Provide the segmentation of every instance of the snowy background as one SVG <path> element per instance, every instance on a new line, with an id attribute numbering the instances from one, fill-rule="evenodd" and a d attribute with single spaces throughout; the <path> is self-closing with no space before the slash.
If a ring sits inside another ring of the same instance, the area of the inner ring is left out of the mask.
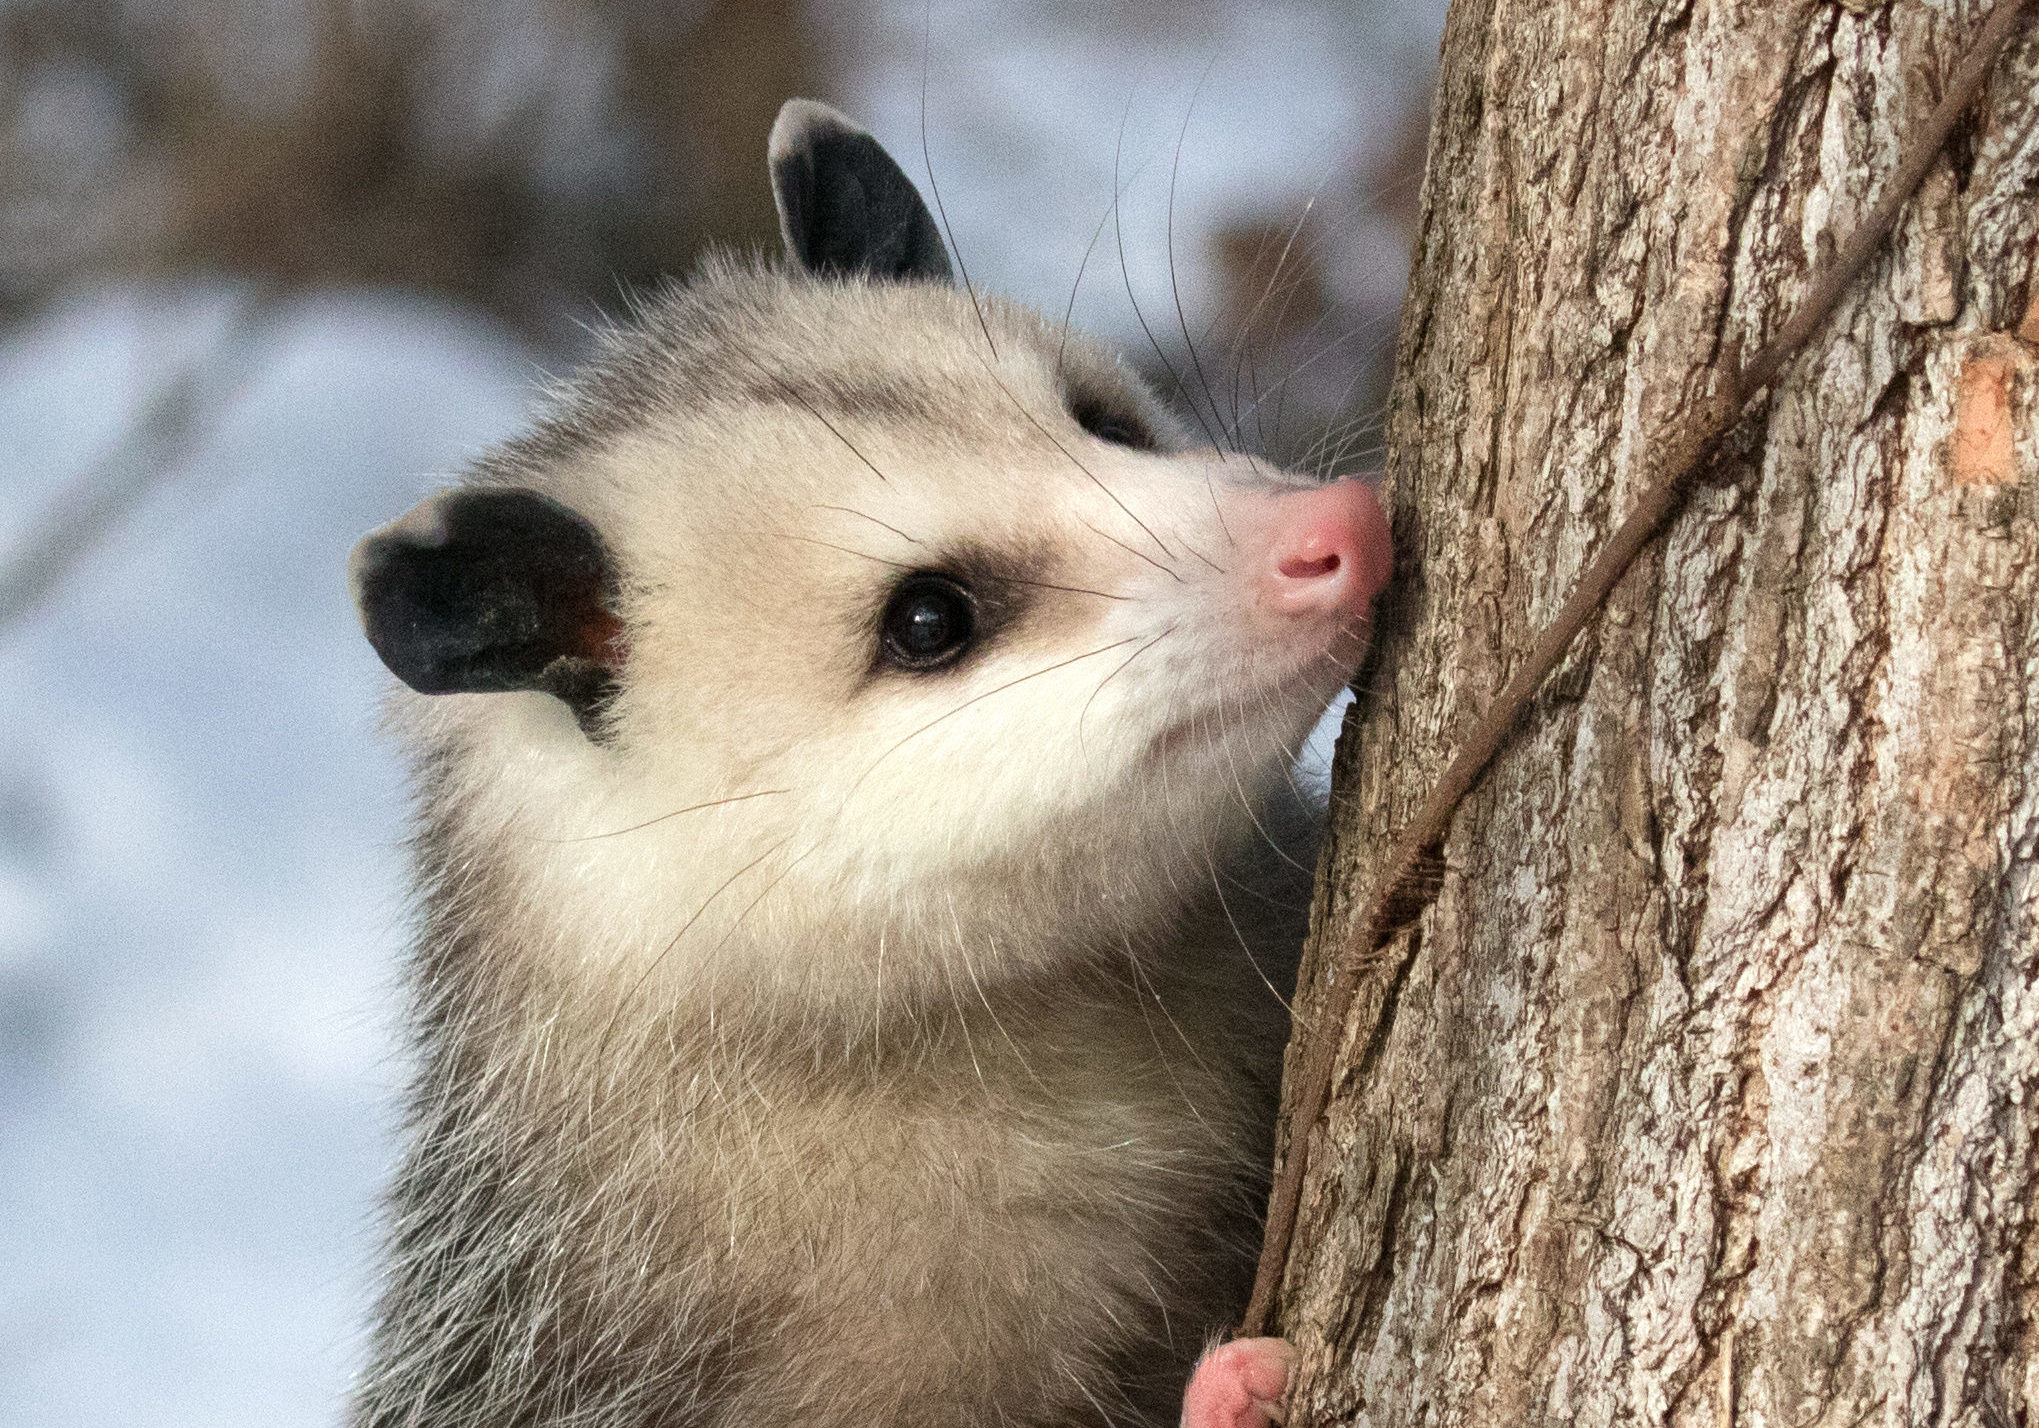
<path id="1" fill-rule="evenodd" d="M 0 632 L 0 1153 L 0 1425 L 334 1424 L 370 1297 L 374 1199 L 392 1161 L 391 1108 L 403 1072 L 391 1037 L 404 919 L 399 770 L 374 728 L 382 676 L 345 600 L 347 549 L 517 422 L 558 352 L 451 298 L 331 286 L 280 301 L 245 334 L 245 370 L 140 503 L 26 616 Z M 1326 237 L 1342 302 L 1391 312 L 1407 259 L 1404 233 L 1354 201 L 1341 176 L 1368 169 L 1423 102 L 1441 0 L 1366 11 L 1331 3 L 1198 4 L 1179 23 L 1093 24 L 1091 6 L 938 0 L 931 6 L 824 7 L 815 25 L 854 56 L 832 86 L 918 177 L 924 72 L 930 157 L 972 279 L 1059 311 L 1112 191 L 1115 153 L 1125 193 L 1125 278 L 1109 228 L 1086 270 L 1078 317 L 1128 345 L 1144 342 L 1126 291 L 1172 323 L 1167 198 L 1174 168 L 1173 251 L 1185 310 L 1203 315 L 1219 300 L 1207 235 L 1243 214 L 1285 220 L 1313 198 L 1346 216 Z M 214 278 L 75 282 L 0 336 L 0 557 L 33 542 L 48 505 L 107 458 L 170 372 L 209 353 L 251 298 L 248 284 Z"/>

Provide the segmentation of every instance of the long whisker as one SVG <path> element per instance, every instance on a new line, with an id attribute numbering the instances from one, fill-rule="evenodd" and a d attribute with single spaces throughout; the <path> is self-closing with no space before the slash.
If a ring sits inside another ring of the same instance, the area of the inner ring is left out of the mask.
<path id="1" fill-rule="evenodd" d="M 770 846 L 756 858 L 736 870 L 705 899 L 647 966 L 632 985 L 627 995 L 619 1001 L 609 1020 L 597 1053 L 598 1061 L 606 1056 L 608 1043 L 623 1012 L 636 998 L 652 975 L 711 906 L 742 877 L 789 844 L 794 836 L 790 834 Z"/>
<path id="2" fill-rule="evenodd" d="M 1308 797 L 1297 781 L 1297 775 L 1317 724 L 1324 716 L 1324 711 L 1320 711 L 1309 727 L 1302 731 L 1291 741 L 1276 740 L 1277 746 L 1283 754 L 1282 773 L 1292 796 L 1300 802 L 1308 802 Z M 1279 718 L 1273 692 L 1263 685 L 1254 691 L 1254 698 L 1273 720 Z M 1311 663 L 1332 666 L 1333 662 L 1329 653 L 1325 652 L 1315 657 Z M 1329 773 L 1327 764 L 1323 771 Z"/>
<path id="3" fill-rule="evenodd" d="M 1218 564 L 1206 556 L 1187 541 L 1178 536 L 1184 549 L 1192 556 L 1214 572 L 1221 575 L 1228 574 L 1226 568 Z"/>
<path id="4" fill-rule="evenodd" d="M 817 842 L 788 862 L 758 893 L 733 921 L 724 935 L 710 951 L 711 956 L 731 940 L 751 913 L 773 889 L 777 887 L 800 863 L 821 847 L 823 843 Z"/>
<path id="5" fill-rule="evenodd" d="M 1077 726 L 1079 749 L 1084 750 L 1084 722 L 1091 706 L 1107 685 L 1143 654 L 1157 645 L 1175 631 L 1176 625 L 1172 623 L 1152 639 L 1144 643 L 1103 678 L 1094 688 L 1080 712 Z"/>
<path id="6" fill-rule="evenodd" d="M 967 270 L 967 266 L 949 223 L 932 166 L 927 125 L 928 69 L 931 44 L 931 18 L 932 0 L 928 0 L 924 13 L 922 81 L 920 96 L 920 135 L 924 163 L 941 225 L 982 332 L 986 339 L 994 361 L 998 358 L 997 348 Z"/>
<path id="7" fill-rule="evenodd" d="M 1037 1085 L 1047 1089 L 1020 1045 L 1012 1036 L 999 1017 L 979 978 L 968 952 L 967 939 L 962 928 L 952 891 L 945 894 L 949 909 L 951 925 L 955 932 L 957 953 L 972 984 L 994 1027 L 1005 1041 L 1020 1066 Z"/>
<path id="8" fill-rule="evenodd" d="M 774 538 L 814 545 L 900 570 L 911 570 L 919 567 L 909 562 L 902 562 L 818 538 L 785 531 L 772 532 Z"/>
<path id="9" fill-rule="evenodd" d="M 1235 440 L 1239 439 L 1246 415 L 1250 412 L 1256 415 L 1256 433 L 1263 446 L 1267 438 L 1265 424 L 1257 419 L 1259 384 L 1258 364 L 1255 358 L 1253 336 L 1267 303 L 1279 293 L 1282 302 L 1268 328 L 1270 332 L 1280 333 L 1295 294 L 1302 286 L 1303 276 L 1300 272 L 1294 278 L 1284 278 L 1289 257 L 1312 212 L 1316 199 L 1314 192 L 1303 206 L 1287 236 L 1258 298 L 1240 323 L 1233 342 L 1235 361 L 1235 390 L 1231 428 Z M 1255 405 L 1242 411 L 1237 394 L 1238 379 L 1243 370 L 1256 397 Z M 1264 239 L 1256 263 L 1266 249 Z"/>
<path id="10" fill-rule="evenodd" d="M 1289 855 L 1263 824 L 1255 807 L 1255 800 L 1248 795 L 1238 766 L 1238 752 L 1228 736 L 1230 731 L 1225 728 L 1225 695 L 1220 691 L 1215 707 L 1220 726 L 1220 737 L 1209 746 L 1223 756 L 1237 802 L 1261 839 L 1277 856 L 1304 874 L 1314 876 L 1314 870 L 1306 867 Z M 1244 703 L 1245 695 L 1241 692 L 1241 717 L 1247 714 Z"/>
<path id="11" fill-rule="evenodd" d="M 1131 554 L 1166 574 L 1178 583 L 1184 583 L 1181 576 L 1174 569 L 1155 560 L 1149 555 L 1090 524 L 1086 521 L 1082 521 L 1083 526 L 1094 534 Z"/>
<path id="12" fill-rule="evenodd" d="M 770 389 L 804 409 L 823 426 L 884 484 L 890 484 L 884 472 L 874 463 L 831 421 L 799 391 L 739 346 L 731 346 L 729 350 L 747 362 L 764 378 Z"/>
<path id="13" fill-rule="evenodd" d="M 1292 1005 L 1266 973 L 1234 916 L 1224 894 L 1215 858 L 1207 851 L 1207 865 L 1210 871 L 1213 889 L 1228 925 L 1250 966 L 1278 1003 L 1293 1017 L 1294 1010 Z"/>
<path id="14" fill-rule="evenodd" d="M 1241 323 L 1241 333 L 1251 332 L 1267 303 L 1279 292 L 1287 303 L 1295 290 L 1295 281 L 1284 283 L 1282 277 L 1295 244 L 1305 230 L 1323 187 L 1331 175 L 1327 172 L 1305 200 L 1289 230 L 1260 295 Z M 1260 252 L 1265 253 L 1264 240 Z"/>
<path id="15" fill-rule="evenodd" d="M 951 1004 L 955 1014 L 955 1023 L 962 1036 L 974 1072 L 982 1088 L 988 1092 L 989 1087 L 976 1051 L 974 1041 L 970 1031 L 968 1015 L 963 1005 L 950 960 L 944 956 L 936 959 L 940 965 L 951 995 Z"/>
<path id="16" fill-rule="evenodd" d="M 572 844 L 620 836 L 647 828 L 684 814 L 768 796 L 788 794 L 790 789 L 767 789 L 690 805 L 623 828 L 598 833 L 565 838 L 532 837 L 534 842 L 557 845 Z"/>
<path id="17" fill-rule="evenodd" d="M 1222 416 L 1194 341 L 1189 332 L 1179 289 L 1178 270 L 1173 245 L 1175 202 L 1182 152 L 1196 101 L 1216 62 L 1215 53 L 1193 91 L 1178 138 L 1171 170 L 1166 215 L 1165 245 L 1172 300 L 1191 363 L 1213 415 L 1222 424 Z M 1216 519 L 1228 545 L 1235 544 L 1216 494 L 1214 485 L 1207 466 L 1203 474 Z M 1256 476 L 1261 473 L 1249 452 L 1247 463 Z M 1223 451 L 1222 441 L 1214 437 L 1214 446 Z"/>
<path id="18" fill-rule="evenodd" d="M 877 525 L 896 535 L 914 545 L 921 545 L 925 543 L 884 521 L 854 508 L 825 504 L 815 504 L 810 509 L 829 510 L 852 515 Z"/>
<path id="19" fill-rule="evenodd" d="M 1199 1124 L 1209 1130 L 1200 1109 L 1181 1080 L 1148 1011 L 1147 1002 L 1151 999 L 1194 1059 L 1202 1066 L 1202 1062 L 1180 1026 L 1167 1011 L 1166 1006 L 1141 967 L 1139 957 L 1129 938 L 1122 938 L 1134 984 L 1135 1000 L 1154 1046 L 1158 1062 L 1175 1087 L 1184 1105 Z"/>
<path id="20" fill-rule="evenodd" d="M 1134 601 L 1135 597 L 1111 592 L 1100 591 L 1084 587 L 1077 587 L 1007 575 L 991 576 L 994 582 L 1087 595 L 1120 602 Z"/>
<path id="21" fill-rule="evenodd" d="M 1248 409 L 1246 415 L 1252 415 L 1271 397 L 1285 393 L 1294 379 L 1344 345 L 1379 324 L 1363 323 L 1355 327 L 1342 336 L 1326 344 L 1316 352 L 1281 376 L 1266 392 L 1260 394 Z M 1278 433 L 1280 421 L 1279 408 L 1275 420 Z"/>
<path id="22" fill-rule="evenodd" d="M 1111 499 L 1114 504 L 1148 536 L 1167 558 L 1172 560 L 1174 554 L 1152 529 L 1115 493 L 1049 431 L 1017 397 L 995 371 L 987 365 L 987 372 L 998 387 L 1028 421 L 1066 458 Z"/>
<path id="23" fill-rule="evenodd" d="M 1058 381 L 1062 374 L 1073 316 L 1073 309 L 1088 262 L 1106 225 L 1112 219 L 1118 201 L 1116 191 L 1111 203 L 1107 205 L 1094 228 L 1079 266 L 1062 321 L 1056 366 Z M 1142 161 L 1132 173 L 1135 180 L 1144 171 L 1149 161 Z"/>
<path id="24" fill-rule="evenodd" d="M 1086 595 L 1114 601 L 1131 601 L 1132 596 L 1016 576 L 995 574 L 987 577 L 991 582 Z M 815 545 L 900 570 L 914 570 L 922 568 L 913 563 L 894 560 L 817 538 L 789 532 L 775 532 L 777 538 Z"/>
<path id="25" fill-rule="evenodd" d="M 963 701 L 936 718 L 909 733 L 875 759 L 851 786 L 844 796 L 845 800 L 854 794 L 875 768 L 909 742 L 968 707 L 1023 683 L 1134 642 L 1135 638 L 1130 636 L 1056 662 L 1012 679 Z"/>
<path id="26" fill-rule="evenodd" d="M 1089 261 L 1106 224 L 1111 218 L 1112 210 L 1108 207 L 1095 226 L 1079 265 L 1062 322 L 1055 370 L 1059 381 L 1062 375 L 1073 315 L 1074 304 Z"/>
<path id="27" fill-rule="evenodd" d="M 1136 318 L 1156 357 L 1170 377 L 1174 392 L 1179 393 L 1187 400 L 1191 413 L 1215 449 L 1223 450 L 1222 444 L 1188 391 L 1181 374 L 1169 360 L 1154 335 L 1139 305 L 1131 283 L 1123 236 L 1120 177 L 1126 116 L 1122 116 L 1114 159 L 1114 228 L 1124 287 Z"/>

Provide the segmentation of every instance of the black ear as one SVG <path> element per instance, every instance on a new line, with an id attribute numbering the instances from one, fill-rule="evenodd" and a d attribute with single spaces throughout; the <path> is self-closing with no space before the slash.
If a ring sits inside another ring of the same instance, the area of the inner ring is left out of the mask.
<path id="1" fill-rule="evenodd" d="M 816 275 L 951 282 L 951 265 L 935 222 L 911 181 L 873 137 L 834 109 L 811 100 L 791 99 L 782 106 L 769 138 L 768 157 L 782 233 L 790 258 Z"/>
<path id="2" fill-rule="evenodd" d="M 546 496 L 526 489 L 467 489 L 443 493 L 361 540 L 350 560 L 350 583 L 367 637 L 388 668 L 408 686 L 425 694 L 542 690 L 565 700 L 592 738 L 598 731 L 598 713 L 612 694 L 623 654 L 621 622 L 612 610 L 616 580 L 613 564 L 593 527 L 573 511 Z"/>

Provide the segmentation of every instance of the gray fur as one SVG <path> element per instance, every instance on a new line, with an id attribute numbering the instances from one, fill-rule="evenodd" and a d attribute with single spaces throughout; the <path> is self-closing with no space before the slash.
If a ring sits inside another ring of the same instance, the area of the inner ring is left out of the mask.
<path id="1" fill-rule="evenodd" d="M 464 485 L 533 488 L 586 518 L 615 558 L 628 651 L 597 742 L 543 693 L 394 694 L 394 719 L 416 756 L 418 940 L 409 978 L 416 1065 L 371 1356 L 351 1412 L 359 1428 L 1122 1425 L 1172 1422 L 1192 1359 L 1243 1307 L 1264 1191 L 1288 994 L 1313 859 L 1313 816 L 1285 792 L 1285 754 L 1350 668 L 1329 655 L 1277 671 L 1261 640 L 1199 627 L 1235 609 L 1215 507 L 1267 478 L 1188 444 L 1171 416 L 1116 359 L 1019 307 L 986 303 L 995 359 L 965 295 L 933 283 L 829 282 L 720 262 L 647 306 L 526 436 L 483 458 Z M 919 680 L 871 668 L 871 620 L 901 567 L 970 560 L 1021 595 L 981 665 Z M 1088 437 L 1068 413 L 1079 397 L 1135 414 L 1161 450 L 1126 451 Z"/>

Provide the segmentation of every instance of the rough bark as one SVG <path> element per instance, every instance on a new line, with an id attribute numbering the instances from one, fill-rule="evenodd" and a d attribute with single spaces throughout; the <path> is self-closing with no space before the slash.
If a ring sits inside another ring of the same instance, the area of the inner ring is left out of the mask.
<path id="1" fill-rule="evenodd" d="M 1305 1424 L 2039 1425 L 2039 492 L 2039 36 L 2028 26 L 1880 257 L 1669 534 L 1627 578 L 1456 821 L 1435 901 L 1359 994 L 1303 1203 L 1280 1319 L 1304 1352 L 1294 1406 Z M 1401 574 L 1347 730 L 1302 1008 L 1305 1018 L 1393 835 L 1450 756 L 1452 734 L 1498 686 L 1634 493 L 1646 454 L 1727 356 L 1747 353 L 1791 311 L 1811 262 L 1865 210 L 1988 7 L 1976 0 L 1462 1 L 1447 22 L 1426 192 L 1391 413 L 1389 479 Z"/>

